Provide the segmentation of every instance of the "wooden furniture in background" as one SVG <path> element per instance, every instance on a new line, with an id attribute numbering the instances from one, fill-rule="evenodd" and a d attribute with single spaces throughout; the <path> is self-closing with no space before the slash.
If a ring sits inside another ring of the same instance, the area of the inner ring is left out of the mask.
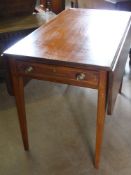
<path id="1" fill-rule="evenodd" d="M 70 0 L 71 6 L 73 8 L 78 8 L 78 0 Z"/>
<path id="2" fill-rule="evenodd" d="M 12 81 L 11 80 L 9 68 L 7 63 L 6 60 L 3 59 L 2 54 L 4 50 L 5 50 L 19 40 L 26 36 L 33 31 L 46 22 L 46 20 L 43 14 L 33 14 L 35 8 L 36 0 L 5 0 L 7 1 L 1 0 L 0 3 L 0 79 L 6 82 L 7 88 L 8 91 L 10 95 L 13 95 Z"/>
<path id="3" fill-rule="evenodd" d="M 56 14 L 57 14 L 64 10 L 65 8 L 65 0 L 40 0 L 40 4 L 43 5 L 44 8 L 46 9 L 47 8 L 52 11 Z"/>
<path id="4" fill-rule="evenodd" d="M 24 96 L 23 80 L 27 77 L 31 78 L 44 80 L 78 86 L 97 89 L 98 92 L 96 135 L 95 165 L 96 169 L 99 167 L 102 138 L 104 126 L 104 122 L 106 113 L 106 107 L 109 109 L 108 112 L 112 112 L 116 99 L 120 89 L 129 50 L 131 37 L 131 25 L 130 27 L 131 19 L 130 14 L 125 12 L 106 11 L 98 10 L 74 9 L 68 9 L 57 16 L 56 18 L 46 25 L 40 28 L 14 46 L 5 51 L 4 58 L 8 60 L 11 70 L 17 107 L 21 131 L 25 150 L 29 149 L 27 130 Z M 87 115 L 91 115 L 88 112 Z"/>

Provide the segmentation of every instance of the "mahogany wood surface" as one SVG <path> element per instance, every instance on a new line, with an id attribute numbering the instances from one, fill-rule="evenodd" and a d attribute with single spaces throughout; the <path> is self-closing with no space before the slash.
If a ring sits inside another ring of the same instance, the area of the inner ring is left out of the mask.
<path id="1" fill-rule="evenodd" d="M 99 72 L 97 71 L 93 71 L 85 69 L 78 69 L 62 66 L 52 65 L 48 65 L 50 64 L 43 65 L 40 63 L 32 63 L 25 61 L 17 61 L 17 66 L 16 68 L 19 74 L 20 75 L 29 77 L 27 76 L 29 76 L 32 78 L 43 79 L 43 76 L 45 80 L 51 80 L 55 78 L 55 82 L 65 83 L 66 84 L 70 84 L 70 81 L 73 82 L 74 85 L 86 87 L 88 86 L 89 87 L 97 89 L 98 88 Z M 78 81 L 78 78 L 81 73 L 83 73 L 85 76 L 83 80 L 84 81 Z M 31 67 L 32 71 L 30 72 L 28 72 L 28 68 Z"/>
<path id="2" fill-rule="evenodd" d="M 13 85 L 15 98 L 16 100 L 17 109 L 19 121 L 21 133 L 22 134 L 22 138 L 24 147 L 25 150 L 29 150 L 28 138 L 27 129 L 26 115 L 25 111 L 25 107 L 24 103 L 25 105 L 24 96 L 24 83 L 23 78 L 16 75 L 17 76 L 12 76 Z M 13 59 L 9 61 L 11 61 L 12 68 L 11 69 L 11 73 L 14 68 L 15 71 L 15 63 Z"/>
<path id="3" fill-rule="evenodd" d="M 23 83 L 22 84 L 24 78 L 32 78 L 45 80 L 49 81 L 69 84 L 84 87 L 94 88 L 98 89 L 97 117 L 96 134 L 95 166 L 97 168 L 99 167 L 102 138 L 104 126 L 104 121 L 106 113 L 106 107 L 108 104 L 111 108 L 114 104 L 119 91 L 123 75 L 123 71 L 125 67 L 125 63 L 127 59 L 128 49 L 127 45 L 131 39 L 130 28 L 130 13 L 126 12 L 118 12 L 102 10 L 70 9 L 61 13 L 54 19 L 45 25 L 41 27 L 25 38 L 4 52 L 4 57 L 9 60 L 12 75 L 17 107 L 24 146 L 27 151 L 28 147 L 28 143 L 26 121 L 26 116 L 24 104 Z"/>
<path id="4" fill-rule="evenodd" d="M 80 67 L 92 66 L 99 69 L 107 70 L 111 71 L 113 69 L 115 61 L 117 57 L 119 49 L 122 44 L 124 37 L 130 22 L 130 13 L 126 12 L 121 12 L 96 10 L 76 9 L 71 9 L 64 11 L 56 18 L 45 25 L 42 26 L 30 35 L 16 45 L 7 50 L 6 52 L 15 55 L 27 56 L 29 60 L 35 58 L 35 60 L 42 61 L 58 62 L 61 64 L 65 64 Z"/>
<path id="5" fill-rule="evenodd" d="M 101 149 L 102 139 L 104 127 L 105 116 L 106 110 L 106 102 L 107 98 L 106 94 L 107 90 L 107 72 L 105 71 L 100 71 L 99 83 L 98 92 L 98 101 L 97 112 L 97 116 L 96 133 L 96 145 L 95 162 L 95 167 L 98 168 L 99 168 L 100 156 Z"/>

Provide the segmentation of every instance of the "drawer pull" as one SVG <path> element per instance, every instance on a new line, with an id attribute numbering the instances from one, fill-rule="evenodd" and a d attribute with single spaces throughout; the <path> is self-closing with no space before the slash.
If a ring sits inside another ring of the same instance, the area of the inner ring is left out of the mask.
<path id="1" fill-rule="evenodd" d="M 86 76 L 84 73 L 80 73 L 76 75 L 76 79 L 79 80 L 84 80 Z"/>
<path id="2" fill-rule="evenodd" d="M 33 71 L 33 67 L 32 66 L 28 66 L 30 67 L 25 68 L 25 73 L 31 73 Z"/>

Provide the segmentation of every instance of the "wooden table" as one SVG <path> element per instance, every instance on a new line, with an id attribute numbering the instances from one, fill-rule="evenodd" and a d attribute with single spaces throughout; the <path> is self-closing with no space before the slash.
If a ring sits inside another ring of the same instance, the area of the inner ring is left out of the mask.
<path id="1" fill-rule="evenodd" d="M 131 36 L 130 19 L 130 13 L 126 12 L 104 11 L 100 10 L 68 9 L 60 14 L 54 19 L 45 25 L 41 27 L 9 49 L 5 51 L 4 56 L 9 61 L 13 82 L 18 113 L 21 131 L 25 150 L 29 150 L 27 131 L 24 97 L 23 79 L 26 77 L 44 80 L 78 86 L 98 89 L 97 117 L 96 132 L 96 142 L 95 163 L 95 167 L 98 168 L 99 166 L 100 155 L 104 123 L 106 112 L 106 107 L 108 114 L 111 114 L 116 100 L 117 95 L 121 88 L 124 71 L 130 46 Z"/>
<path id="2" fill-rule="evenodd" d="M 40 3 L 45 9 L 48 8 L 53 11 L 53 12 L 57 14 L 64 10 L 65 8 L 65 0 L 40 0 Z"/>

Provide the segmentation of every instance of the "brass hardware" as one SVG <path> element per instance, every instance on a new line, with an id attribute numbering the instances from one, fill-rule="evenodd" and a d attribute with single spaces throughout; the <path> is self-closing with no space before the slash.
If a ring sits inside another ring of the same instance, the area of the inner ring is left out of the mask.
<path id="1" fill-rule="evenodd" d="M 33 67 L 31 66 L 30 66 L 25 69 L 25 73 L 31 73 L 33 71 Z"/>
<path id="2" fill-rule="evenodd" d="M 76 79 L 79 80 L 84 80 L 86 76 L 84 73 L 80 73 L 76 75 Z"/>

